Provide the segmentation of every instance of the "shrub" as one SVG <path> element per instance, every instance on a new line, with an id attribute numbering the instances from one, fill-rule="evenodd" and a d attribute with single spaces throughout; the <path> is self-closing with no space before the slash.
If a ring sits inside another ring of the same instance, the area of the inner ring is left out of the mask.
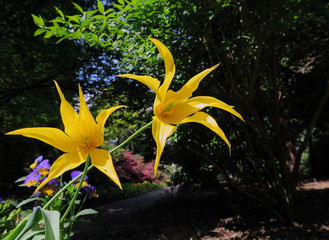
<path id="1" fill-rule="evenodd" d="M 154 162 L 145 162 L 144 157 L 139 155 L 135 155 L 128 151 L 124 151 L 119 159 L 116 164 L 116 169 L 118 174 L 121 181 L 126 182 L 132 183 L 143 182 L 147 181 L 148 182 L 156 182 L 161 183 L 166 181 L 169 177 L 164 173 L 158 170 L 156 178 L 154 175 L 153 166 Z"/>

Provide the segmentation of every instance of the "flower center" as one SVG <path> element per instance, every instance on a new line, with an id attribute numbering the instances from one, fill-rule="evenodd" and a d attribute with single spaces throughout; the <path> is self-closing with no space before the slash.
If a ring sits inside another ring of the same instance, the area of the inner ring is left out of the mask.
<path id="1" fill-rule="evenodd" d="M 42 168 L 38 169 L 38 172 L 43 176 L 47 176 L 49 172 L 49 169 L 47 168 Z"/>
<path id="2" fill-rule="evenodd" d="M 170 102 L 167 104 L 163 104 L 161 103 L 156 107 L 154 112 L 156 116 L 160 119 L 165 123 L 170 124 L 172 123 L 172 119 L 174 118 L 175 114 L 176 114 L 174 108 L 173 110 L 174 102 Z"/>
<path id="3" fill-rule="evenodd" d="M 85 152 L 89 152 L 91 148 L 92 149 L 95 148 L 95 144 L 94 142 L 89 140 L 88 137 L 85 137 L 84 140 L 84 142 L 79 144 L 79 147 L 81 151 Z"/>
<path id="4" fill-rule="evenodd" d="M 173 102 L 171 102 L 165 106 L 163 104 L 159 104 L 156 108 L 155 110 L 155 114 L 160 117 L 166 117 L 164 118 L 170 117 L 170 115 L 174 112 L 170 110 L 173 105 Z"/>

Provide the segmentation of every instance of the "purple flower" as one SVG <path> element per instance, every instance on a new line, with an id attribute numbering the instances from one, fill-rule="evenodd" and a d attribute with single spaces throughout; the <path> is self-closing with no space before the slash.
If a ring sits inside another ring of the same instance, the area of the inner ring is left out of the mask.
<path id="1" fill-rule="evenodd" d="M 96 192 L 96 188 L 93 186 L 90 185 L 84 188 L 84 189 L 88 195 L 89 197 L 90 198 L 95 197 L 97 198 L 99 196 Z"/>
<path id="2" fill-rule="evenodd" d="M 36 198 L 40 198 L 41 193 L 39 191 L 35 193 L 34 196 Z"/>
<path id="3" fill-rule="evenodd" d="M 42 155 L 40 156 L 39 157 L 35 159 L 34 163 L 30 165 L 30 168 L 33 169 L 42 161 L 43 157 Z"/>
<path id="4" fill-rule="evenodd" d="M 49 160 L 47 159 L 40 162 L 40 164 L 35 167 L 33 171 L 37 173 L 39 173 L 43 176 L 47 176 L 51 167 L 50 163 L 49 165 Z"/>
<path id="5" fill-rule="evenodd" d="M 71 178 L 72 180 L 78 176 L 78 175 L 82 173 L 81 171 L 72 171 L 71 174 Z M 83 188 L 88 185 L 88 177 L 86 174 L 84 180 L 82 184 L 82 188 Z M 81 180 L 81 178 L 79 178 L 75 183 L 76 184 L 74 184 L 77 188 Z"/>
<path id="6" fill-rule="evenodd" d="M 58 191 L 59 189 L 59 180 L 55 178 L 53 179 L 52 179 L 45 185 L 39 190 L 42 194 L 50 196 L 48 195 L 50 195 Z M 42 181 L 46 179 L 45 178 L 43 179 L 42 180 Z"/>
<path id="7" fill-rule="evenodd" d="M 24 183 L 27 187 L 31 187 L 31 186 L 36 184 L 39 183 L 41 174 L 33 171 L 34 172 L 32 172 L 26 176 L 26 181 L 25 179 Z"/>

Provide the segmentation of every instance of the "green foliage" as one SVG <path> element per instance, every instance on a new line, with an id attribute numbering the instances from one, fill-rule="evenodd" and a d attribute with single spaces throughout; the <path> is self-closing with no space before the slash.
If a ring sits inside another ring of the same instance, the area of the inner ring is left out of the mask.
<path id="1" fill-rule="evenodd" d="M 60 127 L 59 100 L 53 81 L 58 81 L 64 89 L 68 90 L 72 88 L 72 82 L 78 81 L 79 69 L 93 56 L 82 50 L 83 47 L 72 42 L 64 42 L 59 45 L 51 39 L 46 39 L 32 36 L 38 27 L 34 24 L 32 12 L 41 24 L 41 16 L 46 15 L 50 17 L 55 16 L 52 3 L 48 1 L 13 1 L 7 2 L 0 2 L 2 13 L 0 30 L 2 37 L 0 44 L 2 51 L 0 58 L 0 123 L 1 127 L 0 142 L 0 159 L 2 166 L 0 177 L 0 191 L 6 199 L 11 196 L 21 198 L 26 192 L 12 183 L 18 178 L 25 174 L 25 169 L 29 160 L 43 153 L 52 156 L 58 155 L 52 148 L 38 142 L 31 143 L 31 141 L 18 138 L 5 136 L 4 134 L 14 129 L 25 127 L 44 126 Z M 66 11 L 72 11 L 73 4 L 62 2 L 57 5 Z M 74 96 L 71 92 L 66 95 L 68 100 Z M 8 169 L 16 169 L 9 172 Z"/>
<path id="2" fill-rule="evenodd" d="M 20 217 L 21 218 L 22 217 L 21 210 L 20 208 L 14 208 L 16 207 L 9 202 L 3 201 L 0 204 L 0 235 L 1 239 L 2 239 L 7 235 L 10 230 L 14 229 L 19 221 L 21 221 Z"/>
<path id="3" fill-rule="evenodd" d="M 0 78 L 1 94 L 0 99 L 3 131 L 27 125 L 32 126 L 41 123 L 53 123 L 56 118 L 51 109 L 55 108 L 51 101 L 54 92 L 48 90 L 50 78 L 55 76 L 70 85 L 72 80 L 86 80 L 91 94 L 98 97 L 91 103 L 94 111 L 118 103 L 131 106 L 124 114 L 125 120 L 120 116 L 115 117 L 107 129 L 106 137 L 114 141 L 122 139 L 153 114 L 147 111 L 152 104 L 154 93 L 132 81 L 115 78 L 104 80 L 105 76 L 129 72 L 150 75 L 162 81 L 164 73 L 162 60 L 147 38 L 152 37 L 158 38 L 169 47 L 174 56 L 177 73 L 172 85 L 175 91 L 191 77 L 208 67 L 221 62 L 221 66 L 202 83 L 198 93 L 213 96 L 235 106 L 246 120 L 246 124 L 238 123 L 223 112 L 211 109 L 214 118 L 220 120 L 220 124 L 232 143 L 232 156 L 228 157 L 227 149 L 218 138 L 213 138 L 213 133 L 191 124 L 191 127 L 180 126 L 180 135 L 173 135 L 171 144 L 165 148 L 166 161 L 175 161 L 182 165 L 185 172 L 204 183 L 216 185 L 220 179 L 235 186 L 242 181 L 249 191 L 243 193 L 260 200 L 281 216 L 291 222 L 295 187 L 309 137 L 317 120 L 320 128 L 324 128 L 329 116 L 324 92 L 328 74 L 328 30 L 329 5 L 325 0 L 288 1 L 282 0 L 269 2 L 249 1 L 189 1 L 159 0 L 129 1 L 120 0 L 108 6 L 99 1 L 91 8 L 74 3 L 67 9 L 56 6 L 56 16 L 46 13 L 33 13 L 32 18 L 39 29 L 33 31 L 35 36 L 44 36 L 37 44 L 28 43 L 37 50 L 25 49 L 26 42 L 23 28 L 14 25 L 9 29 L 16 29 L 9 36 L 24 35 L 19 38 L 9 38 L 9 42 L 1 45 L 5 52 L 4 59 L 12 65 L 1 65 L 4 78 Z M 143 152 L 154 144 L 152 140 L 144 140 L 128 147 Z M 81 68 L 80 59 L 87 55 L 89 62 L 78 78 L 77 69 L 68 63 L 73 62 Z M 4 155 L 11 144 L 3 140 L 1 145 Z M 63 41 L 59 50 L 55 46 L 52 38 L 57 38 L 57 43 Z M 52 44 L 53 51 L 43 45 L 43 41 Z M 17 54 L 15 46 L 19 46 L 22 52 L 30 54 Z M 13 17 L 26 21 L 17 12 Z M 321 114 L 312 114 L 315 105 Z M 94 78 L 95 68 L 102 74 Z M 7 11 L 5 19 L 9 19 L 12 11 Z M 62 55 L 66 50 L 73 49 L 78 50 Z M 9 4 L 5 9 L 12 8 L 17 5 Z M 3 24 L 7 29 L 9 21 Z M 236 126 L 231 134 L 231 126 Z M 151 139 L 150 133 L 144 137 Z M 45 76 L 49 70 L 53 73 Z M 90 51 L 91 45 L 95 51 Z"/>
<path id="4" fill-rule="evenodd" d="M 45 210 L 39 207 L 37 207 L 29 217 L 25 224 L 23 229 L 19 231 L 19 234 L 14 238 L 17 239 L 28 239 L 36 235 L 44 235 L 45 239 L 54 240 L 59 240 L 59 212 L 57 211 L 51 211 Z M 40 228 L 40 224 L 41 220 L 44 225 L 45 229 Z M 13 235 L 11 234 L 5 239 L 12 239 Z"/>
<path id="5" fill-rule="evenodd" d="M 44 38 L 56 37 L 61 38 L 56 42 L 59 43 L 65 39 L 69 39 L 86 41 L 91 46 L 98 45 L 103 48 L 109 48 L 107 49 L 115 48 L 119 43 L 115 41 L 115 37 L 121 38 L 125 32 L 123 28 L 124 27 L 124 23 L 121 18 L 122 14 L 131 9 L 131 7 L 135 5 L 137 1 L 134 0 L 126 4 L 124 1 L 119 1 L 119 4 L 113 4 L 114 8 L 106 9 L 101 1 L 97 1 L 97 9 L 95 10 L 86 11 L 76 3 L 72 2 L 79 13 L 74 15 L 65 15 L 57 6 L 55 8 L 59 16 L 45 24 L 43 18 L 32 15 L 36 25 L 41 28 L 36 31 L 35 35 L 39 35 L 44 33 Z"/>

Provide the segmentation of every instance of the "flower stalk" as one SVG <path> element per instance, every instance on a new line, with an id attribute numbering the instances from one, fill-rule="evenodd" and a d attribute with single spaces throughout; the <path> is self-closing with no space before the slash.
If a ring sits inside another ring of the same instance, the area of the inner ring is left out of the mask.
<path id="1" fill-rule="evenodd" d="M 63 222 L 73 206 L 74 206 L 76 200 L 83 183 L 83 181 L 79 181 L 79 184 L 73 197 L 73 198 L 70 203 L 67 209 L 63 215 L 60 220 L 60 223 L 62 226 Z M 82 173 L 82 178 L 80 179 L 84 179 L 87 173 L 90 162 L 90 157 L 89 154 L 85 163 L 84 171 Z"/>

